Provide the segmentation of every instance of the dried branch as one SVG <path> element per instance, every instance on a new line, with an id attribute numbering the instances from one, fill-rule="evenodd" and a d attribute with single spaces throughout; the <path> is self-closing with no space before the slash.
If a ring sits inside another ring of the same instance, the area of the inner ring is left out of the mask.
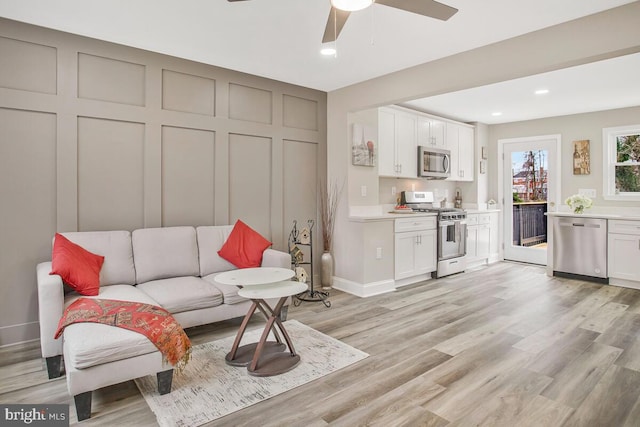
<path id="1" fill-rule="evenodd" d="M 337 208 L 342 190 L 342 188 L 338 188 L 337 183 L 333 182 L 327 188 L 324 184 L 321 184 L 321 192 L 320 196 L 323 248 L 326 251 L 330 251 L 332 247 L 332 240 L 335 223 L 335 219 Z"/>

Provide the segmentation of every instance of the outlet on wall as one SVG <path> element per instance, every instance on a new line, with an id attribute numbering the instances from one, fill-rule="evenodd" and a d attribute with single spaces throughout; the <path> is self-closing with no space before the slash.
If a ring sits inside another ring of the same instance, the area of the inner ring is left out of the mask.
<path id="1" fill-rule="evenodd" d="M 376 250 L 376 259 L 382 259 L 382 247 L 377 247 Z"/>
<path id="2" fill-rule="evenodd" d="M 592 198 L 596 198 L 597 196 L 596 189 L 579 189 L 578 192 L 578 194 L 588 197 Z"/>
<path id="3" fill-rule="evenodd" d="M 361 188 L 361 195 L 362 197 L 366 197 L 367 193 L 367 187 L 366 185 L 362 185 Z"/>
<path id="4" fill-rule="evenodd" d="M 395 186 L 392 186 L 391 189 L 391 195 L 396 195 L 396 193 L 397 191 Z"/>

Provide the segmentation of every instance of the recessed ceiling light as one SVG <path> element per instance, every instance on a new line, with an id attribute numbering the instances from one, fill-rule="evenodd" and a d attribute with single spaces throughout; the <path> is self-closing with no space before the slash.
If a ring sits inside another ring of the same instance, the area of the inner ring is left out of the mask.
<path id="1" fill-rule="evenodd" d="M 336 53 L 336 49 L 332 47 L 323 47 L 320 52 L 321 54 L 326 56 L 335 55 Z"/>
<path id="2" fill-rule="evenodd" d="M 541 95 L 549 93 L 549 90 L 547 89 L 538 89 L 540 90 L 536 90 L 535 93 L 537 95 Z"/>
<path id="3" fill-rule="evenodd" d="M 370 6 L 373 2 L 373 0 L 331 0 L 332 6 L 339 10 L 348 11 L 356 11 L 364 9 Z"/>
<path id="4" fill-rule="evenodd" d="M 490 114 L 493 116 L 501 116 L 502 114 L 502 112 L 494 112 Z"/>

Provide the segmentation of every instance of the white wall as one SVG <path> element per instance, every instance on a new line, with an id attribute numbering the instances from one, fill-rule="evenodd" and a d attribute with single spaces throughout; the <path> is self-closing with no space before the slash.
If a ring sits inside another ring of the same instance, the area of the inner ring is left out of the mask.
<path id="1" fill-rule="evenodd" d="M 560 134 L 562 139 L 560 172 L 561 182 L 561 193 L 558 198 L 561 202 L 571 195 L 577 193 L 579 189 L 594 188 L 597 192 L 597 196 L 594 200 L 594 206 L 614 206 L 635 207 L 640 206 L 640 202 L 604 200 L 602 196 L 603 188 L 603 165 L 602 128 L 636 124 L 640 123 L 640 106 L 628 108 L 548 118 L 489 126 L 490 158 L 497 161 L 497 142 L 501 139 L 556 134 Z M 572 163 L 573 159 L 573 142 L 579 140 L 590 140 L 591 171 L 590 175 L 573 175 Z M 496 196 L 498 192 L 497 169 L 493 168 L 490 172 L 490 186 L 489 193 Z"/>

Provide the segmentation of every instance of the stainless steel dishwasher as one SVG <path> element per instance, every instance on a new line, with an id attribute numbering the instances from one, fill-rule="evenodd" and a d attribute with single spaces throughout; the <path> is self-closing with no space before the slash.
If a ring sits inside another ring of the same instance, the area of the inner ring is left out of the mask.
<path id="1" fill-rule="evenodd" d="M 554 275 L 593 281 L 601 283 L 608 283 L 607 268 L 607 220 L 596 218 L 572 217 L 555 217 L 553 228 L 553 267 Z"/>

